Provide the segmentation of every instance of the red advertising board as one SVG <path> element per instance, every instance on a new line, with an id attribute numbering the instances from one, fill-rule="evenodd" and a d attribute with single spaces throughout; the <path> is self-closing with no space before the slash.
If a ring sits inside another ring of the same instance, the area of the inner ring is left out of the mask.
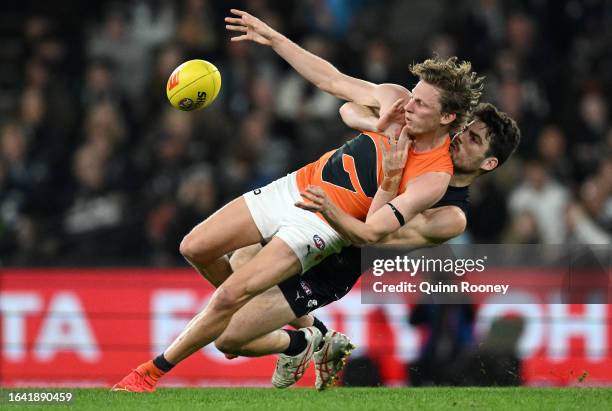
<path id="1" fill-rule="evenodd" d="M 0 273 L 0 327 L 1 337 L 0 386 L 45 385 L 111 386 L 131 369 L 161 352 L 183 328 L 192 316 L 206 304 L 213 288 L 190 269 L 29 269 L 25 270 L 5 270 Z M 475 329 L 477 336 L 486 335 L 494 318 L 511 315 L 524 317 L 524 328 L 519 343 L 519 352 L 523 360 L 523 380 L 530 385 L 574 385 L 587 373 L 586 384 L 612 384 L 612 360 L 611 307 L 604 304 L 550 304 L 553 300 L 535 294 L 528 304 L 479 304 Z M 358 286 L 349 295 L 334 304 L 316 311 L 317 316 L 330 326 L 349 335 L 359 348 L 354 355 L 367 354 L 376 361 L 387 384 L 400 384 L 406 380 L 405 365 L 416 360 L 423 335 L 406 321 L 412 306 L 400 304 L 362 304 Z M 180 364 L 164 381 L 165 385 L 268 385 L 276 360 L 272 356 L 254 359 L 241 358 L 229 361 L 211 345 Z M 311 385 L 314 379 L 312 367 L 299 385 Z"/>

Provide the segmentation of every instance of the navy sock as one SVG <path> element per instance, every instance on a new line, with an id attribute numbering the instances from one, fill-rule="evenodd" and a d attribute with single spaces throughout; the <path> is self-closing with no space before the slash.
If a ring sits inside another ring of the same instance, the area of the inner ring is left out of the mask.
<path id="1" fill-rule="evenodd" d="M 294 356 L 302 352 L 307 347 L 307 343 L 304 332 L 300 331 L 290 330 L 284 330 L 289 336 L 290 340 L 288 348 L 282 353 L 286 355 Z"/>
<path id="2" fill-rule="evenodd" d="M 313 326 L 317 328 L 321 332 L 324 337 L 328 331 L 327 327 L 316 317 L 314 317 L 314 321 Z"/>
<path id="3" fill-rule="evenodd" d="M 154 365 L 161 370 L 161 371 L 166 372 L 170 371 L 175 365 L 171 363 L 164 357 L 163 353 L 162 353 L 153 360 Z"/>

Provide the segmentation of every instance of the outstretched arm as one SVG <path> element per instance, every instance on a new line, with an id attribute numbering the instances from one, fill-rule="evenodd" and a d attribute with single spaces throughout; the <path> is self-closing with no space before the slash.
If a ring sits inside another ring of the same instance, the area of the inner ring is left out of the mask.
<path id="1" fill-rule="evenodd" d="M 383 85 L 378 85 L 343 74 L 327 61 L 305 50 L 257 18 L 244 11 L 231 8 L 231 12 L 234 16 L 225 18 L 227 30 L 244 33 L 231 39 L 233 41 L 252 41 L 264 45 L 271 46 L 275 52 L 289 63 L 299 74 L 322 90 L 342 99 L 373 107 L 380 107 L 382 98 L 385 91 L 379 88 Z"/>

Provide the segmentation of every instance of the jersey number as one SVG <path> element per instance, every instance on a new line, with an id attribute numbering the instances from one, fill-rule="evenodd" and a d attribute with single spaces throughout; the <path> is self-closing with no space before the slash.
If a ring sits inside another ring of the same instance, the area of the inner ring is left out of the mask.
<path id="1" fill-rule="evenodd" d="M 322 170 L 322 180 L 329 183 L 346 189 L 354 193 L 361 193 L 368 197 L 374 197 L 377 189 L 377 154 L 375 144 L 369 136 L 361 134 L 359 136 L 349 141 L 339 148 L 333 154 L 328 160 Z"/>

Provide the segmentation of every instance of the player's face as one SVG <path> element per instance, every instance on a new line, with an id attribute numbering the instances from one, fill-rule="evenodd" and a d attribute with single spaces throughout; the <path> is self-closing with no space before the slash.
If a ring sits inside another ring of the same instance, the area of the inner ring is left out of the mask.
<path id="1" fill-rule="evenodd" d="M 486 154 L 489 149 L 488 131 L 486 126 L 482 121 L 474 120 L 461 132 L 454 137 L 451 146 L 451 156 L 456 173 L 469 174 L 476 172 L 485 166 L 487 162 Z"/>
<path id="2" fill-rule="evenodd" d="M 406 124 L 410 134 L 416 137 L 424 134 L 433 132 L 440 127 L 440 121 L 442 117 L 440 99 L 440 92 L 436 87 L 423 81 L 419 81 L 412 91 L 411 98 L 404 107 Z"/>

